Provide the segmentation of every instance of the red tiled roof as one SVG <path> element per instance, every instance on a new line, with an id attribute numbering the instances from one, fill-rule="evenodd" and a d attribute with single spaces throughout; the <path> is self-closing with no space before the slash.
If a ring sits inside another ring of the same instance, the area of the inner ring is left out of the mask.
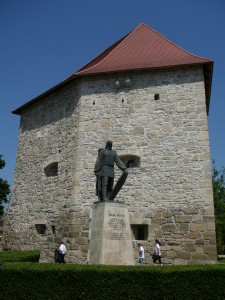
<path id="1" fill-rule="evenodd" d="M 176 67 L 184 65 L 192 65 L 196 64 L 203 65 L 204 72 L 207 103 L 207 111 L 208 111 L 210 95 L 213 65 L 213 61 L 190 53 L 184 50 L 145 24 L 140 24 L 139 26 L 111 46 L 75 73 L 65 80 L 51 89 L 39 96 L 13 111 L 16 114 L 20 114 L 23 109 L 47 95 L 76 78 L 89 75 L 102 74 L 126 71 L 151 69 L 171 67 Z"/>
<path id="2" fill-rule="evenodd" d="M 132 70 L 157 68 L 186 65 L 211 63 L 212 61 L 192 54 L 182 49 L 160 34 L 145 24 L 140 24 L 139 26 L 119 41 L 107 49 L 94 59 L 71 76 L 85 75 Z"/>

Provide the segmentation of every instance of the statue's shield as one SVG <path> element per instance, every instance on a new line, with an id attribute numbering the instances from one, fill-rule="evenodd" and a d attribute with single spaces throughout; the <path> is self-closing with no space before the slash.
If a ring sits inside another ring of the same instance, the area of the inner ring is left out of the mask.
<path id="1" fill-rule="evenodd" d="M 110 201 L 114 200 L 114 199 L 124 184 L 128 175 L 128 172 L 123 172 L 119 179 L 118 180 L 114 188 L 109 197 L 109 200 L 112 200 Z"/>

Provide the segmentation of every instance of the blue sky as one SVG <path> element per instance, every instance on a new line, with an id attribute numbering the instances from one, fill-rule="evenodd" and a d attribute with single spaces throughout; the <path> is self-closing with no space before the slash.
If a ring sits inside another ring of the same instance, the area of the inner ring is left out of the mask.
<path id="1" fill-rule="evenodd" d="M 14 115 L 10 112 L 39 95 L 65 79 L 113 43 L 135 28 L 141 23 L 148 25 L 184 49 L 194 54 L 214 60 L 214 69 L 210 109 L 208 118 L 211 150 L 211 159 L 215 159 L 218 170 L 225 165 L 225 141 L 224 137 L 225 127 L 224 107 L 225 85 L 225 0 L 219 0 L 156 0 L 128 0 L 116 0 L 112 1 L 94 0 L 0 0 L 0 128 L 1 132 L 0 145 L 0 151 L 6 162 L 6 167 L 0 171 L 0 177 L 6 179 L 12 186 L 16 159 L 19 124 L 19 116 Z"/>

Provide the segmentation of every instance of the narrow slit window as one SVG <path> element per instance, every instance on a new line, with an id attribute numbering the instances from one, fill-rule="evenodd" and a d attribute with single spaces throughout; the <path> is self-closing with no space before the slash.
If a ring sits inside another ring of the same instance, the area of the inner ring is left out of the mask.
<path id="1" fill-rule="evenodd" d="M 56 226 L 54 225 L 52 226 L 52 230 L 53 236 L 55 234 L 56 230 Z"/>
<path id="2" fill-rule="evenodd" d="M 155 100 L 159 100 L 160 99 L 160 95 L 159 94 L 155 94 L 154 97 Z"/>

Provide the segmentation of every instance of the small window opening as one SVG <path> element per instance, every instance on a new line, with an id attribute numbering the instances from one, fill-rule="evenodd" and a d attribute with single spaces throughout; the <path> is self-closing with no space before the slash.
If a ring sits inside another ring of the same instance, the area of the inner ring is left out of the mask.
<path id="1" fill-rule="evenodd" d="M 127 168 L 133 168 L 137 167 L 137 165 L 135 161 L 136 160 L 128 160 L 127 164 Z"/>
<path id="2" fill-rule="evenodd" d="M 95 105 L 95 101 L 93 101 L 93 105 Z"/>
<path id="3" fill-rule="evenodd" d="M 160 99 L 160 95 L 159 94 L 155 94 L 154 97 L 155 100 L 159 100 Z"/>
<path id="4" fill-rule="evenodd" d="M 127 154 L 129 155 L 124 155 L 120 156 L 120 158 L 123 162 L 127 168 L 136 168 L 140 167 L 140 157 L 135 155 Z"/>
<path id="5" fill-rule="evenodd" d="M 45 167 L 44 171 L 46 176 L 48 177 L 57 176 L 58 174 L 58 162 L 54 162 L 52 163 L 46 167 Z"/>
<path id="6" fill-rule="evenodd" d="M 44 224 L 35 224 L 36 229 L 38 234 L 45 234 L 46 229 L 46 225 Z"/>
<path id="7" fill-rule="evenodd" d="M 133 238 L 136 240 L 147 240 L 148 236 L 148 225 L 146 224 L 140 224 L 142 225 L 138 224 L 139 225 L 134 224 L 136 225 L 131 225 L 132 235 L 133 233 Z"/>

